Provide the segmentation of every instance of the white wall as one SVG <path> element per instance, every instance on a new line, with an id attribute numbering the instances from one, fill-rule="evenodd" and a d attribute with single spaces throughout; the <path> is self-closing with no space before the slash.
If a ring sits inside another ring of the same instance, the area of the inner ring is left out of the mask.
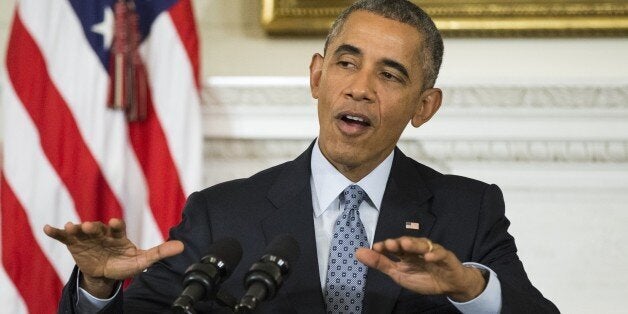
<path id="1" fill-rule="evenodd" d="M 443 171 L 470 176 L 498 184 L 504 189 L 509 219 L 528 273 L 537 287 L 566 313 L 621 313 L 621 301 L 628 293 L 628 232 L 624 226 L 628 219 L 628 105 L 628 38 L 553 39 L 446 39 L 444 62 L 439 83 L 445 86 L 445 103 L 442 111 L 426 127 L 406 133 L 401 147 L 412 156 Z M 208 184 L 238 176 L 245 176 L 265 167 L 295 157 L 316 134 L 315 107 L 307 94 L 306 75 L 311 55 L 322 50 L 323 38 L 267 38 L 258 25 L 258 0 L 195 0 L 202 45 L 203 76 L 208 80 L 204 91 L 206 99 L 206 180 Z M 0 55 L 4 68 L 4 56 L 14 0 L 0 1 Z M 270 80 L 259 76 L 293 77 Z"/>

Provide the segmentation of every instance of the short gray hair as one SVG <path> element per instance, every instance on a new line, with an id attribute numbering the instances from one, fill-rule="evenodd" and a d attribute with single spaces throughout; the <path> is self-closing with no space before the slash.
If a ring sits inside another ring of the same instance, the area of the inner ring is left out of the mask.
<path id="1" fill-rule="evenodd" d="M 326 53 L 328 46 L 331 42 L 341 31 L 350 14 L 358 10 L 364 10 L 414 27 L 424 36 L 420 52 L 421 58 L 426 62 L 421 62 L 424 74 L 423 90 L 434 86 L 442 61 L 444 48 L 442 38 L 434 23 L 427 13 L 417 6 L 409 1 L 405 0 L 361 0 L 356 2 L 342 12 L 334 22 L 327 36 L 325 44 L 324 51 Z"/>

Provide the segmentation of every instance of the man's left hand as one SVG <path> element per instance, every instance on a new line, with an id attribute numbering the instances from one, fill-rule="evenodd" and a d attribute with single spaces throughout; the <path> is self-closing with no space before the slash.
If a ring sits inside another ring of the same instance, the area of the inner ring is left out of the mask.
<path id="1" fill-rule="evenodd" d="M 467 302 L 479 296 L 483 291 L 487 284 L 479 270 L 474 268 L 464 266 L 452 252 L 426 238 L 402 237 L 395 239 L 390 239 L 374 244 L 372 249 L 361 248 L 357 250 L 356 255 L 357 259 L 369 267 L 377 269 L 388 275 L 397 283 L 407 289 L 420 294 L 429 295 L 445 294 L 451 299 L 457 302 Z M 394 261 L 387 256 L 394 256 L 399 261 Z"/>

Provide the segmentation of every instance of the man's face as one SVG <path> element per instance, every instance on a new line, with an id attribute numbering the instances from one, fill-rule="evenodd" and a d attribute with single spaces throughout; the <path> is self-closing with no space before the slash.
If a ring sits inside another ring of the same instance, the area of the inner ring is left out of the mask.
<path id="1" fill-rule="evenodd" d="M 349 16 L 341 32 L 329 44 L 324 58 L 318 54 L 314 55 L 310 68 L 312 94 L 318 101 L 318 114 L 320 127 L 319 142 L 321 150 L 327 159 L 342 173 L 350 179 L 357 181 L 374 169 L 394 148 L 403 130 L 411 119 L 416 128 L 431 117 L 440 104 L 440 91 L 436 89 L 439 103 L 433 108 L 425 105 L 428 92 L 422 94 L 423 74 L 420 56 L 421 34 L 411 26 L 364 11 L 356 11 Z"/>

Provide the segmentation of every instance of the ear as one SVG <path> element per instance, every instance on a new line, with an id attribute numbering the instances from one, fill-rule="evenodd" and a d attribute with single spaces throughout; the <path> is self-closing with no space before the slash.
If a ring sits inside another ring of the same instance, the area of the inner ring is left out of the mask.
<path id="1" fill-rule="evenodd" d="M 309 68 L 310 70 L 310 83 L 311 93 L 313 98 L 318 99 L 318 95 L 320 80 L 322 73 L 324 59 L 319 53 L 315 53 L 312 57 L 311 63 Z"/>
<path id="2" fill-rule="evenodd" d="M 430 120 L 433 115 L 437 112 L 441 105 L 442 99 L 442 91 L 437 88 L 430 88 L 423 92 L 421 96 L 420 103 L 416 110 L 414 115 L 411 120 L 412 125 L 417 128 L 426 122 Z"/>

